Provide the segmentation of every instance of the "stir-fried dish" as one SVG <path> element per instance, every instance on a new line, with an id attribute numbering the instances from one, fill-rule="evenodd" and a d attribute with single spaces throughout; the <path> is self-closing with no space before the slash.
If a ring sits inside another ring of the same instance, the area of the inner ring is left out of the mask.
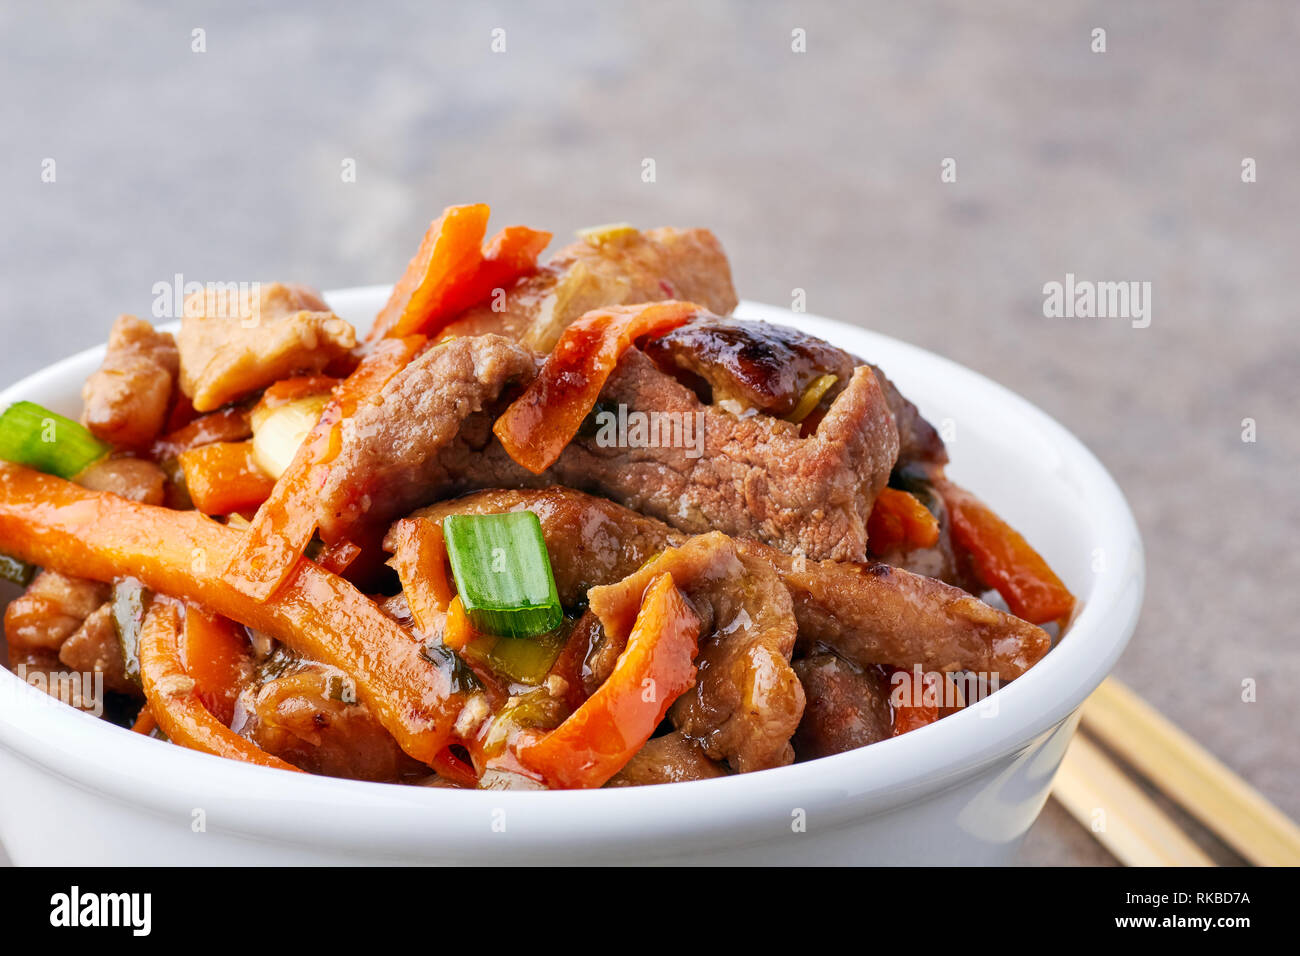
<path id="1" fill-rule="evenodd" d="M 789 326 L 728 317 L 737 303 L 727 258 L 705 229 L 596 227 L 540 265 L 550 234 L 511 226 L 486 239 L 487 206 L 450 207 L 435 223 L 364 336 L 307 287 L 274 283 L 192 294 L 175 335 L 127 314 L 114 322 L 102 364 L 85 383 L 81 423 L 20 401 L 0 415 L 0 571 L 27 590 L 9 604 L 4 621 L 10 670 L 72 706 L 173 744 L 267 767 L 368 780 L 469 788 L 585 788 L 699 780 L 826 757 L 911 731 L 972 705 L 1039 662 L 1068 623 L 1075 600 L 1039 555 L 987 506 L 947 478 L 942 438 L 867 355 L 861 358 Z"/>

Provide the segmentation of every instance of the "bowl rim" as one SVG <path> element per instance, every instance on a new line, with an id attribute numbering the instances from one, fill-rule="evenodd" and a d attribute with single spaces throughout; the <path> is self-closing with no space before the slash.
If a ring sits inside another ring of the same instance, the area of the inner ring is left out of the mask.
<path id="1" fill-rule="evenodd" d="M 653 854 L 667 832 L 709 845 L 735 845 L 738 833 L 758 840 L 788 831 L 791 808 L 796 805 L 831 826 L 938 792 L 1021 750 L 1068 718 L 1114 666 L 1137 625 L 1145 579 L 1142 544 L 1135 520 L 1118 486 L 1100 462 L 1072 433 L 1025 399 L 977 372 L 916 346 L 844 322 L 743 300 L 735 314 L 794 325 L 835 342 L 868 355 L 872 344 L 906 354 L 1023 418 L 1049 439 L 1063 466 L 1076 476 L 1099 546 L 1119 557 L 1094 574 L 1091 590 L 1067 637 L 1025 675 L 997 691 L 994 721 L 973 706 L 906 735 L 846 753 L 753 774 L 649 787 L 554 792 L 474 791 L 367 782 L 275 771 L 159 743 L 68 708 L 0 667 L 0 745 L 24 761 L 104 797 L 167 815 L 195 805 L 214 812 L 220 829 L 268 840 L 327 844 L 401 857 L 426 844 L 443 856 L 472 853 L 482 858 L 485 815 L 509 812 L 517 822 L 505 855 L 552 849 L 566 841 L 618 842 Z M 0 392 L 0 406 L 35 392 L 66 389 L 74 374 L 79 381 L 105 350 L 102 344 L 53 363 Z M 365 286 L 323 293 L 334 309 L 346 315 L 386 296 L 390 286 Z M 664 821 L 653 826 L 627 827 L 627 820 Z M 265 813 L 268 801 L 291 812 Z"/>

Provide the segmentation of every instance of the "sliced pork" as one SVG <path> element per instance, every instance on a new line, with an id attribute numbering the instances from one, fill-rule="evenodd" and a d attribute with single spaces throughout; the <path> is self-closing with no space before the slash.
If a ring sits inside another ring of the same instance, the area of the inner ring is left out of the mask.
<path id="1" fill-rule="evenodd" d="M 139 448 L 146 445 L 160 433 L 165 424 L 179 367 L 179 354 L 173 336 L 132 315 L 121 315 L 112 326 L 105 355 L 100 367 L 87 380 L 83 388 L 84 422 L 90 431 L 103 440 L 122 447 Z"/>

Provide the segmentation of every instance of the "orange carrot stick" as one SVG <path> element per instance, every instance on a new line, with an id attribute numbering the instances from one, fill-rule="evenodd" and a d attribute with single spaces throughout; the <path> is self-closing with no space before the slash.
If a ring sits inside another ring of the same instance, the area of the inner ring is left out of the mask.
<path id="1" fill-rule="evenodd" d="M 515 745 L 519 762 L 541 774 L 550 788 L 598 788 L 615 775 L 648 740 L 674 701 L 696 683 L 694 661 L 701 622 L 676 586 L 670 573 L 666 572 L 654 578 L 647 588 L 626 646 L 607 681 L 557 728 L 541 737 L 534 732 L 521 733 Z"/>
<path id="2" fill-rule="evenodd" d="M 300 772 L 298 768 L 264 751 L 232 731 L 206 710 L 196 690 L 196 681 L 184 670 L 179 651 L 180 625 L 177 607 L 165 598 L 156 598 L 147 613 L 140 636 L 139 653 L 142 683 L 150 711 L 159 726 L 172 742 L 196 750 L 236 760 L 279 769 Z"/>
<path id="3" fill-rule="evenodd" d="M 475 640 L 479 636 L 469 619 L 459 595 L 455 595 L 450 601 L 446 614 L 443 636 L 443 642 L 445 646 L 454 651 L 461 651 Z"/>
<path id="4" fill-rule="evenodd" d="M 480 244 L 486 224 L 486 206 L 451 207 L 430 228 L 420 249 L 366 339 L 370 344 L 384 337 L 421 333 L 433 337 L 464 311 L 490 298 L 496 289 L 507 289 L 523 276 L 536 272 L 538 256 L 550 241 L 552 234 L 522 226 L 509 226 L 499 232 L 483 248 Z"/>
<path id="5" fill-rule="evenodd" d="M 1006 600 L 1011 613 L 1031 623 L 1040 624 L 1066 618 L 1074 607 L 1074 597 L 1044 560 L 1019 534 L 975 496 L 944 478 L 940 478 L 934 484 L 949 510 L 952 536 L 955 543 L 970 554 L 977 577 L 984 586 L 995 589 Z"/>
<path id="6" fill-rule="evenodd" d="M 618 361 L 637 338 L 661 335 L 681 325 L 702 310 L 693 303 L 670 300 L 646 305 L 618 306 L 589 312 L 566 328 L 537 377 L 497 420 L 493 430 L 512 459 L 535 474 L 551 466 L 577 432 Z"/>
<path id="7" fill-rule="evenodd" d="M 254 510 L 268 498 L 276 481 L 259 466 L 253 456 L 252 442 L 216 442 L 182 452 L 178 458 L 193 505 L 205 514 L 215 515 Z"/>
<path id="8" fill-rule="evenodd" d="M 241 685 L 251 668 L 251 650 L 246 634 L 239 625 L 226 618 L 211 614 L 196 605 L 186 607 L 183 632 L 180 644 L 181 658 L 185 671 L 195 681 L 195 691 L 204 708 L 226 727 L 233 721 L 236 701 Z"/>
<path id="9" fill-rule="evenodd" d="M 248 533 L 224 526 L 193 511 L 181 512 L 139 504 L 112 494 L 93 492 L 57 478 L 7 463 L 0 463 L 0 538 L 7 552 L 34 564 L 105 582 L 130 574 L 156 592 L 189 601 L 276 638 L 305 655 L 340 668 L 355 680 L 359 697 L 408 754 L 427 763 L 448 743 L 465 696 L 453 690 L 450 669 L 424 658 L 420 643 L 349 583 L 304 560 L 298 560 L 283 588 L 265 602 L 254 601 L 233 585 L 222 570 Z"/>
<path id="10" fill-rule="evenodd" d="M 136 719 L 130 728 L 132 732 L 147 736 L 152 734 L 158 725 L 147 703 L 145 703 L 138 714 Z"/>
<path id="11" fill-rule="evenodd" d="M 335 389 L 334 396 L 261 507 L 234 554 L 226 572 L 234 585 L 255 600 L 265 600 L 281 586 L 316 531 L 316 491 L 322 486 L 329 461 L 338 453 L 341 421 L 353 414 L 360 402 L 381 390 L 410 360 L 427 341 L 422 335 L 398 339 L 387 339 L 365 357 L 355 371 Z"/>
<path id="12" fill-rule="evenodd" d="M 454 597 L 454 591 L 448 573 L 448 560 L 441 525 L 424 517 L 399 520 L 391 527 L 384 546 L 394 556 L 386 563 L 396 571 L 416 625 L 425 636 L 435 634 Z"/>
<path id="13" fill-rule="evenodd" d="M 429 316 L 439 308 L 446 289 L 463 282 L 477 270 L 482 260 L 482 244 L 490 211 L 485 203 L 449 207 L 429 227 L 416 254 L 393 289 L 387 302 L 377 316 L 366 340 L 370 344 L 387 337 L 408 335 L 421 332 Z"/>
<path id="14" fill-rule="evenodd" d="M 918 499 L 908 492 L 886 486 L 878 495 L 868 519 L 868 541 L 873 553 L 880 554 L 897 547 L 907 549 L 932 547 L 938 542 L 940 531 L 938 520 Z"/>

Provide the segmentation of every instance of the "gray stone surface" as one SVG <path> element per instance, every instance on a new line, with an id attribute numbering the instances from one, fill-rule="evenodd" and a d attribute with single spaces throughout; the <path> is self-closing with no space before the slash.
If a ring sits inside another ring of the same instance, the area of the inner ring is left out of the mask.
<path id="1" fill-rule="evenodd" d="M 1300 14 L 1295 4 L 1073 3 L 899 4 L 729 3 L 413 5 L 318 3 L 299 9 L 227 3 L 151 9 L 125 5 L 5 5 L 0 11 L 0 288 L 0 380 L 8 382 L 102 338 L 117 311 L 149 312 L 153 284 L 173 277 L 222 280 L 290 278 L 325 287 L 392 281 L 435 211 L 452 201 L 491 201 L 498 222 L 527 222 L 563 234 L 590 222 L 709 225 L 723 238 L 745 297 L 782 304 L 806 288 L 809 310 L 857 322 L 937 351 L 1009 385 L 1073 429 L 1109 467 L 1129 496 L 1147 542 L 1150 577 L 1146 613 L 1118 674 L 1294 816 L 1300 814 L 1296 748 L 1300 561 L 1296 549 L 1300 384 L 1296 313 L 1300 58 Z M 1151 281 L 1155 294 L 1152 326 L 1136 330 L 1123 320 L 1045 320 L 1040 289 L 1070 271 L 1083 278 Z M 1057 808 L 1049 807 L 1021 854 L 1026 863 L 1103 863 L 1109 858 Z M 1108 30 L 1106 54 L 1089 52 L 1091 28 Z M 1258 160 L 1258 183 L 1242 184 L 1242 157 Z M 490 53 L 490 30 L 506 29 L 507 53 Z M 792 28 L 807 29 L 807 53 L 790 52 Z M 957 183 L 939 182 L 944 157 L 957 159 Z M 1258 703 L 1240 702 L 1242 679 L 1258 682 Z M 1241 442 L 1242 419 L 1257 421 L 1258 442 Z M 205 29 L 207 53 L 191 53 L 192 29 Z M 643 158 L 656 159 L 657 182 L 640 181 Z M 56 160 L 57 182 L 40 181 L 44 158 Z M 356 183 L 341 182 L 341 162 L 356 160 Z"/>

